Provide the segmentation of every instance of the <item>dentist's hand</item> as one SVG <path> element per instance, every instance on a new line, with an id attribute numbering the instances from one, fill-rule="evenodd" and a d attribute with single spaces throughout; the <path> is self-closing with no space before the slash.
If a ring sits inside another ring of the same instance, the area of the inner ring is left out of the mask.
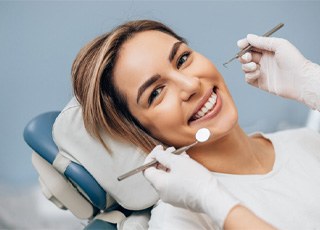
<path id="1" fill-rule="evenodd" d="M 226 217 L 232 208 L 240 202 L 230 194 L 225 189 L 211 173 L 204 167 L 192 159 L 186 154 L 178 155 L 170 154 L 174 150 L 170 148 L 165 151 L 163 150 L 162 146 L 156 146 L 144 162 L 147 163 L 156 158 L 165 168 L 165 170 L 154 167 L 149 168 L 144 171 L 144 175 L 148 179 L 158 192 L 162 200 L 175 206 L 185 208 L 194 211 L 207 213 L 213 220 L 217 224 L 222 227 Z"/>
<path id="2" fill-rule="evenodd" d="M 245 73 L 245 78 L 248 83 L 261 89 L 280 96 L 297 100 L 306 104 L 311 108 L 320 110 L 320 66 L 313 63 L 308 60 L 300 53 L 298 49 L 285 39 L 270 37 L 262 37 L 250 34 L 246 38 L 238 41 L 238 45 L 242 50 L 249 42 L 254 48 L 252 51 L 245 54 L 241 57 L 239 59 L 242 64 L 242 68 Z"/>

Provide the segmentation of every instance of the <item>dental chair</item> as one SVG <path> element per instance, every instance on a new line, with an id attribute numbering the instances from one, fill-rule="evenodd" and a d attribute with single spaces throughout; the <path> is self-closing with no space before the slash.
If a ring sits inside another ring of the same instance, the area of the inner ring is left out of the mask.
<path id="1" fill-rule="evenodd" d="M 46 198 L 52 202 L 59 208 L 71 211 L 75 217 L 88 222 L 84 229 L 147 229 L 150 216 L 150 208 L 156 203 L 159 198 L 156 192 L 141 173 L 119 182 L 116 177 L 130 170 L 143 164 L 146 154 L 136 147 L 113 139 L 106 135 L 102 137 L 113 152 L 108 152 L 101 143 L 90 136 L 86 131 L 84 127 L 81 107 L 75 98 L 73 98 L 62 111 L 54 111 L 41 114 L 30 121 L 24 129 L 24 138 L 26 142 L 32 149 L 32 163 L 39 175 L 39 181 L 42 191 Z"/>

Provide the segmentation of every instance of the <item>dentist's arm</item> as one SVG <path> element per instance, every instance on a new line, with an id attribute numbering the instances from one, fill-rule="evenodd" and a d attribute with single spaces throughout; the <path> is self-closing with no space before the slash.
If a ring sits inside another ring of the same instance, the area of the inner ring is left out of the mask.
<path id="1" fill-rule="evenodd" d="M 320 110 L 320 66 L 308 60 L 300 53 L 298 49 L 285 39 L 270 37 L 262 37 L 250 34 L 246 38 L 238 41 L 238 47 L 243 48 L 249 43 L 254 47 L 253 51 L 246 53 L 239 59 L 242 64 L 242 68 L 245 73 L 245 78 L 248 83 L 271 93 L 284 97 L 293 99 L 301 102 L 313 109 Z"/>
<path id="2" fill-rule="evenodd" d="M 243 206 L 241 206 L 239 201 L 223 187 L 213 175 L 204 167 L 186 155 L 177 155 L 171 154 L 169 150 L 164 151 L 162 146 L 157 146 L 149 155 L 144 163 L 146 163 L 154 159 L 161 163 L 162 169 L 156 167 L 149 168 L 144 171 L 144 175 L 148 179 L 158 192 L 162 200 L 175 206 L 185 208 L 193 211 L 206 213 L 212 220 L 222 228 L 227 229 L 237 229 L 241 228 L 252 229 L 274 229 L 274 228 L 256 216 L 249 210 Z M 165 170 L 162 170 L 164 165 Z"/>

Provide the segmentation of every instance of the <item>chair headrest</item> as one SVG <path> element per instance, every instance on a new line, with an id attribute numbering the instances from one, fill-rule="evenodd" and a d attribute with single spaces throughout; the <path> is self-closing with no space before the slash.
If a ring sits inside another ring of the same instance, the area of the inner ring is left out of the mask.
<path id="1" fill-rule="evenodd" d="M 137 147 L 130 144 L 121 142 L 104 135 L 104 140 L 113 152 L 111 155 L 100 142 L 88 134 L 84 126 L 82 114 L 82 109 L 77 100 L 73 97 L 57 118 L 53 126 L 53 138 L 61 154 L 82 165 L 86 168 L 106 192 L 110 195 L 122 206 L 127 209 L 134 210 L 139 210 L 147 208 L 153 205 L 159 198 L 157 193 L 154 189 L 141 173 L 137 174 L 119 182 L 116 178 L 120 175 L 143 164 L 146 154 Z"/>

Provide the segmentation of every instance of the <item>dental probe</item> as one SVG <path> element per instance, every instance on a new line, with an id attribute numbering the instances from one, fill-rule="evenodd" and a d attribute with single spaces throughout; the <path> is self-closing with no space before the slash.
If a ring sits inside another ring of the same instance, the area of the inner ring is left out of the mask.
<path id="1" fill-rule="evenodd" d="M 126 173 L 118 177 L 118 181 L 120 181 L 124 179 L 142 171 L 148 168 L 157 164 L 159 162 L 155 159 L 150 162 L 141 166 Z M 172 152 L 172 154 L 174 154 L 178 155 L 182 153 L 192 147 L 198 143 L 198 141 L 195 142 L 187 146 L 182 147 Z"/>
<path id="2" fill-rule="evenodd" d="M 250 50 L 254 47 L 253 46 L 249 44 L 240 51 L 232 58 L 227 62 L 222 65 L 225 67 L 227 67 L 227 63 L 228 64 L 234 60 L 240 57 L 247 52 L 252 51 Z M 279 23 L 279 24 L 263 35 L 261 36 L 268 37 L 272 35 L 272 34 L 284 26 L 284 24 L 283 23 Z"/>
<path id="3" fill-rule="evenodd" d="M 200 142 L 204 142 L 208 140 L 210 136 L 210 132 L 208 129 L 204 128 L 197 130 L 196 137 L 197 141 L 189 145 L 185 146 L 182 147 L 172 152 L 172 154 L 174 154 L 178 155 L 186 151 Z M 148 168 L 157 164 L 159 162 L 155 159 L 150 162 L 141 166 L 126 173 L 118 177 L 118 181 L 120 181 L 138 173 Z"/>

